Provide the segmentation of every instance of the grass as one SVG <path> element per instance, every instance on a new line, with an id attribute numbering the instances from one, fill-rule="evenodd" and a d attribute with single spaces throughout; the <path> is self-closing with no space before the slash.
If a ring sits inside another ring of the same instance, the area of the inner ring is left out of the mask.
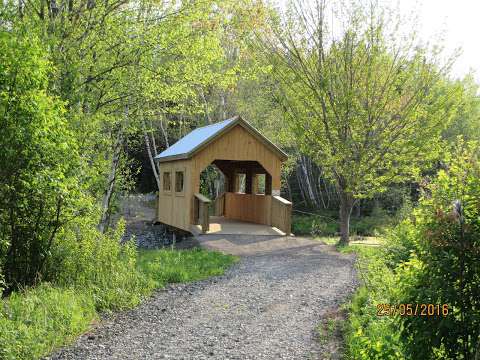
<path id="1" fill-rule="evenodd" d="M 395 274 L 387 267 L 382 245 L 386 241 L 382 238 L 368 239 L 364 242 L 357 242 L 337 249 L 342 253 L 355 253 L 357 257 L 357 269 L 361 284 L 354 294 L 342 307 L 348 313 L 344 327 L 345 359 L 359 360 L 376 359 L 404 359 L 403 354 L 393 316 L 377 316 L 377 304 L 387 304 L 392 303 L 392 297 L 397 286 Z"/>
<path id="2" fill-rule="evenodd" d="M 344 253 L 355 253 L 357 257 L 356 265 L 361 284 L 354 294 L 335 312 L 326 315 L 322 321 L 317 327 L 317 332 L 320 343 L 326 344 L 330 341 L 338 342 L 344 359 L 360 360 L 367 359 L 402 359 L 403 355 L 399 343 L 398 334 L 394 327 L 394 318 L 377 316 L 376 305 L 380 303 L 390 303 L 389 295 L 395 287 L 395 278 L 393 272 L 387 266 L 383 255 L 382 246 L 385 242 L 385 238 L 377 237 L 355 238 L 354 236 L 348 246 L 337 247 L 338 251 Z M 336 245 L 339 237 L 319 237 L 318 239 L 329 245 Z"/>
<path id="3" fill-rule="evenodd" d="M 338 248 L 339 251 L 348 252 L 359 252 L 364 250 L 362 250 L 365 246 L 372 247 L 376 247 L 380 246 L 384 244 L 384 238 L 377 236 L 351 236 L 349 246 L 345 247 Z M 337 245 L 339 238 L 338 236 L 323 236 L 319 237 L 314 238 L 328 245 Z"/>
<path id="4" fill-rule="evenodd" d="M 57 287 L 51 284 L 44 283 L 36 287 L 13 293 L 8 297 L 0 300 L 0 359 L 37 359 L 50 353 L 57 348 L 71 343 L 80 334 L 88 330 L 99 317 L 96 295 L 101 289 L 94 290 L 84 287 L 74 288 Z M 228 267 L 237 261 L 236 257 L 215 252 L 199 249 L 191 250 L 147 250 L 138 252 L 137 261 L 137 274 L 146 288 L 142 289 L 142 297 L 151 293 L 154 289 L 164 287 L 167 283 L 186 282 L 200 280 L 209 277 L 223 274 Z"/>
<path id="5" fill-rule="evenodd" d="M 58 347 L 71 342 L 79 334 L 86 330 L 97 316 L 93 298 L 88 294 L 70 289 L 55 288 L 49 284 L 42 284 L 36 288 L 13 294 L 9 297 L 0 301 L 0 359 L 37 359 Z"/>
<path id="6" fill-rule="evenodd" d="M 215 276 L 222 275 L 228 267 L 238 260 L 238 258 L 230 255 L 225 255 L 221 253 L 199 249 L 176 251 L 161 249 L 159 250 L 145 250 L 139 252 L 137 266 L 139 270 L 155 283 L 155 287 L 162 287 L 166 284 L 171 283 L 187 282 L 205 279 L 211 276 Z"/>
<path id="7" fill-rule="evenodd" d="M 337 215 L 329 213 L 322 213 L 317 215 L 294 214 L 292 217 L 292 232 L 297 235 L 325 236 L 330 237 L 339 235 L 339 225 Z M 352 216 L 350 222 L 350 234 L 353 236 L 360 236 L 364 237 L 369 236 L 381 236 L 389 226 L 391 226 L 394 221 L 393 217 L 389 216 L 383 212 L 377 212 L 379 213 L 369 216 L 364 216 L 359 218 Z"/>

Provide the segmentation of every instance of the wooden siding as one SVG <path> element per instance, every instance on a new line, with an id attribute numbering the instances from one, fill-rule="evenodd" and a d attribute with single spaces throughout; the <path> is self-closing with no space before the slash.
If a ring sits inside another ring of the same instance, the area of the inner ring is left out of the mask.
<path id="1" fill-rule="evenodd" d="M 184 230 L 189 231 L 191 222 L 190 212 L 193 202 L 193 192 L 191 179 L 192 175 L 190 164 L 190 160 L 180 160 L 182 161 L 177 161 L 162 163 L 160 165 L 160 183 L 163 187 L 163 174 L 166 171 L 170 171 L 171 175 L 171 191 L 168 193 L 163 191 L 163 188 L 159 191 L 158 212 L 158 221 Z M 184 171 L 184 188 L 182 193 L 175 193 L 175 171 Z"/>
<path id="2" fill-rule="evenodd" d="M 229 193 L 225 193 L 225 211 L 224 216 L 229 219 L 232 219 L 251 222 L 260 224 L 271 225 L 271 203 L 272 197 L 267 195 L 258 195 L 238 193 Z"/>

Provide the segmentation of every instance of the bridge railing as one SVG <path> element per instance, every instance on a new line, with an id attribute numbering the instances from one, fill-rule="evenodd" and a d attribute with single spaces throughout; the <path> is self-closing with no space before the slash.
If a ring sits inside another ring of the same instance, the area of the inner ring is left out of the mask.
<path id="1" fill-rule="evenodd" d="M 194 220 L 195 224 L 200 224 L 202 229 L 203 234 L 209 232 L 209 208 L 211 200 L 201 194 L 197 193 L 194 196 Z"/>
<path id="2" fill-rule="evenodd" d="M 282 231 L 287 235 L 291 235 L 291 224 L 292 206 L 291 202 L 279 196 L 272 196 L 271 211 L 271 225 L 277 228 Z"/>

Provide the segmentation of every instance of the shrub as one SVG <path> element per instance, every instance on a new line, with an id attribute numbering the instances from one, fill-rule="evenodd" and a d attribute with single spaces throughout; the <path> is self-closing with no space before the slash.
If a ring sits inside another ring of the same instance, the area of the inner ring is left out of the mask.
<path id="1" fill-rule="evenodd" d="M 74 222 L 64 229 L 59 236 L 60 240 L 56 242 L 49 264 L 49 280 L 53 281 L 60 286 L 73 286 L 91 292 L 98 310 L 110 310 L 127 308 L 137 305 L 143 297 L 150 293 L 154 285 L 142 273 L 138 272 L 136 267 L 137 253 L 133 240 L 124 245 L 120 245 L 120 240 L 124 231 L 124 222 L 120 221 L 116 229 L 105 234 L 100 233 L 95 227 L 92 219 L 83 218 Z"/>
<path id="2" fill-rule="evenodd" d="M 480 171 L 479 156 L 480 150 L 477 144 L 465 144 L 461 140 L 452 158 L 448 162 L 448 169 L 440 171 L 434 183 L 428 186 L 416 212 L 416 226 L 418 231 L 416 256 L 405 265 L 402 272 L 403 298 L 401 302 L 413 303 L 448 304 L 449 312 L 448 316 L 422 316 L 402 318 L 403 326 L 402 334 L 412 358 L 432 359 L 437 358 L 473 359 L 480 356 Z"/>
<path id="3" fill-rule="evenodd" d="M 47 94 L 48 78 L 51 69 L 38 40 L 29 33 L 28 36 L 20 35 L 14 31 L 0 31 L 0 110 L 2 108 L 0 148 L 0 261 L 8 287 L 14 289 L 23 285 L 32 285 L 43 273 L 45 262 L 49 255 L 57 233 L 64 223 L 73 216 L 74 203 L 78 197 L 78 156 L 76 143 L 63 116 L 64 112 L 63 103 Z"/>
<path id="4" fill-rule="evenodd" d="M 9 297 L 0 301 L 0 359 L 36 359 L 47 354 L 54 348 L 71 341 L 79 334 L 86 330 L 96 316 L 94 304 L 91 297 L 71 289 L 63 289 L 53 288 L 48 284 L 44 283 L 36 288 L 20 292 L 15 292 Z"/>
<path id="5" fill-rule="evenodd" d="M 388 230 L 386 237 L 387 241 L 386 242 L 385 257 L 387 265 L 392 269 L 394 269 L 402 263 L 409 261 L 415 250 L 417 233 L 416 229 L 410 220 L 404 220 L 392 229 Z"/>

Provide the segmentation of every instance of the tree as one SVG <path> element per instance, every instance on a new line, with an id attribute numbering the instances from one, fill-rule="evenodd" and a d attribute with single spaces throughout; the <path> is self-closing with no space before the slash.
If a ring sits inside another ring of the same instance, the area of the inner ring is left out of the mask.
<path id="1" fill-rule="evenodd" d="M 43 273 L 47 259 L 61 227 L 70 219 L 79 213 L 78 199 L 80 198 L 77 174 L 80 169 L 76 142 L 68 128 L 64 116 L 64 107 L 62 102 L 46 93 L 51 66 L 37 38 L 17 32 L 0 31 L 0 146 L 2 150 L 0 154 L 0 269 L 3 268 L 8 290 L 24 285 L 32 285 Z"/>
<path id="2" fill-rule="evenodd" d="M 454 104 L 452 90 L 440 91 L 445 85 L 443 81 L 449 62 L 442 66 L 437 60 L 440 52 L 437 48 L 429 49 L 418 43 L 412 35 L 402 37 L 398 28 L 399 19 L 394 22 L 375 2 L 364 8 L 360 2 L 349 3 L 346 14 L 329 19 L 327 15 L 330 11 L 324 0 L 317 0 L 312 10 L 300 1 L 294 4 L 285 20 L 273 19 L 271 33 L 260 34 L 260 42 L 273 69 L 272 74 L 276 80 L 275 91 L 288 123 L 293 132 L 301 151 L 312 158 L 336 184 L 340 205 L 340 244 L 348 244 L 350 214 L 357 199 L 370 197 L 386 189 L 387 184 L 403 181 L 418 174 L 421 164 L 431 160 L 438 151 L 441 129 L 448 123 Z M 348 25 L 341 31 L 333 31 L 326 25 L 330 20 L 343 21 Z"/>
<path id="3" fill-rule="evenodd" d="M 199 2 L 196 6 L 187 7 L 179 16 L 170 18 L 166 25 L 156 30 L 149 40 L 157 49 L 140 63 L 139 69 L 135 69 L 136 75 L 143 80 L 131 86 L 140 97 L 136 104 L 141 106 L 141 132 L 144 139 L 151 167 L 159 189 L 159 175 L 153 158 L 160 148 L 168 147 L 172 141 L 183 136 L 194 127 L 201 126 L 223 119 L 234 114 L 228 106 L 228 94 L 234 92 L 240 80 L 253 77 L 258 70 L 256 62 L 244 54 L 245 38 L 252 36 L 254 27 L 265 25 L 264 5 L 252 0 L 232 1 L 224 1 Z M 153 133 L 161 133 L 160 141 L 163 146 L 158 146 Z"/>

